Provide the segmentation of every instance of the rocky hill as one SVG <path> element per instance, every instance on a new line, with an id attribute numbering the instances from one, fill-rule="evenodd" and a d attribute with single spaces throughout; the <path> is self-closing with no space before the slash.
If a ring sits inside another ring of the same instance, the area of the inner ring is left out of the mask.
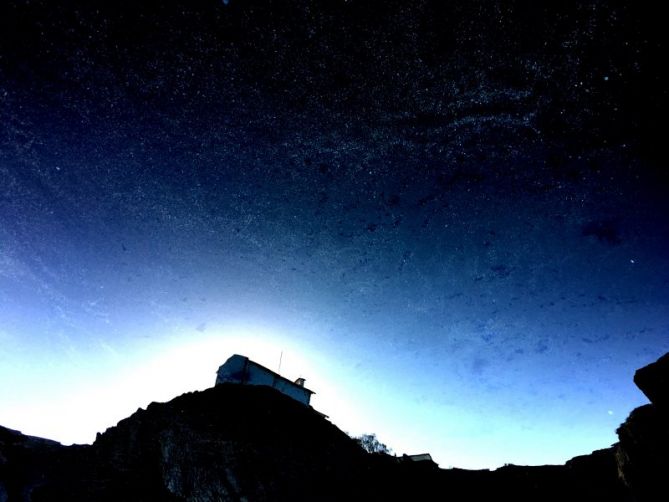
<path id="1" fill-rule="evenodd" d="M 665 356 L 656 363 L 638 371 L 635 380 L 654 403 L 635 410 L 619 429 L 620 445 L 572 459 L 564 465 L 527 467 L 508 465 L 494 471 L 443 470 L 430 462 L 416 462 L 388 455 L 367 453 L 352 439 L 316 411 L 293 400 L 268 387 L 223 384 L 204 391 L 185 394 L 165 403 L 153 403 L 98 436 L 93 445 L 66 446 L 0 427 L 0 500 L 52 501 L 71 500 L 121 501 L 316 500 L 484 500 L 500 497 L 517 501 L 602 500 L 614 501 L 652 500 L 669 468 L 663 452 L 667 450 L 669 430 L 665 414 L 669 356 Z"/>
<path id="2" fill-rule="evenodd" d="M 616 456 L 621 478 L 630 486 L 637 500 L 663 500 L 667 498 L 666 489 L 666 479 L 669 472 L 669 459 L 666 454 L 669 449 L 669 352 L 652 364 L 638 370 L 633 380 L 649 399 L 651 403 L 635 409 L 617 431 L 620 440 L 616 448 Z"/>

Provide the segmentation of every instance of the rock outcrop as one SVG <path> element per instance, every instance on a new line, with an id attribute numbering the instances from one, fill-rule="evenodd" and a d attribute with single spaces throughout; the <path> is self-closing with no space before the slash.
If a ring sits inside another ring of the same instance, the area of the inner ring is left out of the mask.
<path id="1" fill-rule="evenodd" d="M 632 492 L 636 500 L 642 502 L 666 499 L 666 481 L 669 470 L 669 354 L 665 354 L 658 361 L 638 370 L 633 380 L 651 402 L 632 411 L 628 418 L 617 430 L 619 438 L 616 454 L 620 475 Z"/>
<path id="2" fill-rule="evenodd" d="M 312 409 L 295 402 L 270 388 L 233 385 L 222 385 L 208 390 L 184 395 L 164 404 L 153 403 L 100 435 L 92 446 L 65 447 L 53 442 L 40 442 L 12 431 L 3 431 L 0 455 L 8 459 L 0 472 L 0 484 L 12 500 L 216 500 L 305 500 L 309 498 L 339 500 L 349 493 L 351 485 L 359 486 L 364 468 L 365 454 L 354 441 Z"/>
<path id="3" fill-rule="evenodd" d="M 636 371 L 634 378 L 634 382 L 648 398 L 651 403 L 656 407 L 664 409 L 665 411 L 669 410 L 669 353 L 661 357 L 654 363 L 648 365 Z"/>

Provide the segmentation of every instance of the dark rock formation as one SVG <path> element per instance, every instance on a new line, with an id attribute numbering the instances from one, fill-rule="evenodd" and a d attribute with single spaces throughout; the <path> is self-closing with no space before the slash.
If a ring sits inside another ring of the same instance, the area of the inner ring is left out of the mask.
<path id="1" fill-rule="evenodd" d="M 55 442 L 25 436 L 15 431 L 0 428 L 0 500 L 55 501 L 123 501 L 314 500 L 488 500 L 502 496 L 518 501 L 598 500 L 625 501 L 626 490 L 617 478 L 614 454 L 612 448 L 574 459 L 563 466 L 506 466 L 495 471 L 441 470 L 433 462 L 413 462 L 383 454 L 367 454 L 356 442 L 315 411 L 267 387 L 226 384 L 205 391 L 186 394 L 162 404 L 153 403 L 100 435 L 93 445 L 65 447 Z"/>
<path id="2" fill-rule="evenodd" d="M 669 409 L 669 353 L 661 357 L 654 363 L 648 365 L 636 371 L 634 378 L 635 383 L 655 406 L 660 407 L 666 410 Z"/>
<path id="3" fill-rule="evenodd" d="M 302 500 L 310 498 L 339 500 L 354 485 L 358 486 L 364 469 L 364 454 L 355 442 L 312 409 L 295 402 L 270 388 L 222 385 L 202 392 L 183 395 L 165 404 L 152 404 L 100 435 L 91 447 L 64 447 L 52 442 L 41 444 L 12 431 L 5 433 L 11 440 L 1 442 L 0 454 L 9 458 L 12 469 L 0 471 L 0 483 L 11 496 L 30 500 Z"/>
<path id="4" fill-rule="evenodd" d="M 633 410 L 627 419 L 617 430 L 619 438 L 616 454 L 620 476 L 633 492 L 635 500 L 646 501 L 663 500 L 662 493 L 666 491 L 666 480 L 669 473 L 669 412 L 669 354 L 666 354 L 655 362 L 637 371 L 633 380 L 650 400 L 651 404 L 645 405 Z"/>

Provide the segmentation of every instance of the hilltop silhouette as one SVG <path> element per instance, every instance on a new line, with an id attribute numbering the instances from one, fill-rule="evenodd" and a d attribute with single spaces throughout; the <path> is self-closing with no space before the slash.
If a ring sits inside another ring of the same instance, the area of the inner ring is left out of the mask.
<path id="1" fill-rule="evenodd" d="M 669 432 L 666 417 L 667 376 L 669 372 L 669 355 L 637 372 L 636 381 L 653 402 L 635 410 L 619 429 L 620 444 L 569 460 L 565 465 L 529 466 L 507 465 L 496 470 L 439 469 L 432 461 L 415 462 L 404 456 L 370 453 L 316 410 L 268 386 L 224 383 L 203 391 L 188 393 L 165 403 L 153 403 L 100 434 L 92 445 L 63 446 L 53 441 L 28 436 L 0 426 L 0 500 L 53 501 L 121 501 L 164 500 L 168 501 L 373 500 L 486 500 L 499 497 L 518 501 L 599 500 L 617 501 L 650 500 L 662 489 L 663 473 L 668 473 L 666 455 Z"/>

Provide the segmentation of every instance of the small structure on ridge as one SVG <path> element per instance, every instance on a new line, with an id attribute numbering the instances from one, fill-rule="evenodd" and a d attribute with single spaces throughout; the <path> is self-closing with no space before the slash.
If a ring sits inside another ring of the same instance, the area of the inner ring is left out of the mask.
<path id="1" fill-rule="evenodd" d="M 224 364 L 219 367 L 215 384 L 232 383 L 248 385 L 264 385 L 269 386 L 294 399 L 308 406 L 310 402 L 311 395 L 315 393 L 304 386 L 305 378 L 299 378 L 293 382 L 242 355 L 235 354 L 228 359 Z"/>

